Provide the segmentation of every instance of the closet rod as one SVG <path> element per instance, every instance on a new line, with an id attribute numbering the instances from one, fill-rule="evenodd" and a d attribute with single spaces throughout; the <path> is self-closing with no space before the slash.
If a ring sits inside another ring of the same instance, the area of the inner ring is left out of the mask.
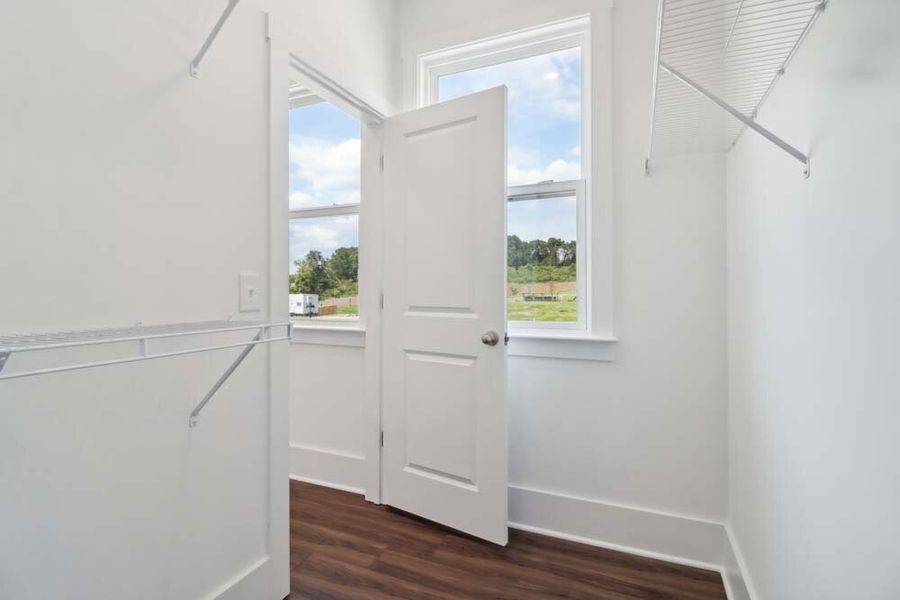
<path id="1" fill-rule="evenodd" d="M 80 340 L 55 344 L 31 344 L 20 346 L 15 342 L 7 344 L 17 338 L 0 338 L 0 371 L 7 365 L 10 357 L 19 353 L 37 350 L 52 350 L 101 344 L 114 344 L 132 342 L 139 342 L 139 352 L 135 355 L 90 362 L 86 362 L 14 372 L 0 373 L 0 381 L 5 380 L 37 376 L 69 371 L 128 363 L 154 359 L 180 356 L 279 341 L 291 340 L 292 324 L 288 322 L 282 323 L 261 323 L 249 326 L 243 322 L 232 328 L 226 326 L 168 333 L 156 335 L 127 335 L 119 337 L 110 336 L 99 339 Z M 156 339 L 168 339 L 183 336 L 193 336 L 244 331 L 249 329 L 257 330 L 259 335 L 251 340 L 156 353 L 148 352 L 148 341 Z M 272 338 L 272 328 L 285 328 L 285 334 Z"/>
<path id="2" fill-rule="evenodd" d="M 256 345 L 290 340 L 292 336 L 292 324 L 288 322 L 263 322 L 211 321 L 151 326 L 147 327 L 139 324 L 135 327 L 8 336 L 0 336 L 0 380 L 13 379 L 162 358 L 173 357 L 233 348 L 242 348 L 241 352 L 217 380 L 189 415 L 189 427 L 195 427 L 201 411 L 249 354 Z M 135 351 L 120 357 L 88 362 L 80 362 L 21 371 L 1 373 L 8 365 L 10 357 L 22 353 L 55 350 L 123 343 L 128 344 L 138 343 Z M 152 341 L 178 339 L 190 336 L 243 332 L 255 330 L 253 339 L 237 342 L 229 341 L 215 345 L 157 352 L 152 352 L 148 344 Z M 284 328 L 284 335 L 273 335 L 274 328 Z"/>

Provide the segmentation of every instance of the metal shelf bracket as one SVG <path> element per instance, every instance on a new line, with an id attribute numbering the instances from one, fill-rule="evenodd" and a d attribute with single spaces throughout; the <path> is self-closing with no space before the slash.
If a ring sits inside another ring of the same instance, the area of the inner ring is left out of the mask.
<path id="1" fill-rule="evenodd" d="M 810 172 L 808 155 L 802 152 L 759 124 L 754 118 L 748 117 L 714 94 L 669 65 L 661 59 L 659 66 L 688 87 L 699 93 L 722 108 L 749 128 L 755 131 L 780 148 L 802 163 L 804 177 L 808 178 Z M 645 169 L 649 171 L 649 159 L 645 164 Z"/>
<path id="2" fill-rule="evenodd" d="M 240 0 L 229 0 L 224 11 L 216 23 L 195 57 L 191 62 L 189 68 L 190 75 L 195 78 L 199 78 L 199 66 L 209 48 L 214 41 L 227 20 Z"/>
<path id="3" fill-rule="evenodd" d="M 258 332 L 253 338 L 215 383 L 209 391 L 191 412 L 189 419 L 189 427 L 193 428 L 197 426 L 200 413 L 206 405 L 215 394 L 249 354 L 252 350 L 261 340 L 262 332 Z"/>

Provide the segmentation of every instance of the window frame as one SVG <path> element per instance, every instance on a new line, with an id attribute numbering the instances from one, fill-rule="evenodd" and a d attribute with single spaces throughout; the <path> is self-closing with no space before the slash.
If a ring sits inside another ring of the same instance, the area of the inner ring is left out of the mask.
<path id="1" fill-rule="evenodd" d="M 509 187 L 507 201 L 515 194 L 528 193 L 522 188 L 563 187 L 576 192 L 577 207 L 576 240 L 576 270 L 578 297 L 578 318 L 576 322 L 554 322 L 506 321 L 511 335 L 590 336 L 595 327 L 596 313 L 593 301 L 593 287 L 591 211 L 592 147 L 593 138 L 592 115 L 591 21 L 589 16 L 582 16 L 421 54 L 417 58 L 417 73 L 416 100 L 419 107 L 427 106 L 438 102 L 439 78 L 444 76 L 578 47 L 581 51 L 581 178 L 577 180 L 546 182 Z"/>
<path id="2" fill-rule="evenodd" d="M 313 219 L 326 217 L 357 215 L 357 229 L 358 251 L 362 254 L 361 231 L 361 201 L 356 203 L 348 203 L 288 210 L 288 228 L 297 219 Z M 364 325 L 364 309 L 362 301 L 362 293 L 361 288 L 358 294 L 359 301 L 358 308 L 358 314 L 354 317 L 320 316 L 313 318 L 290 316 L 290 321 L 298 328 L 362 329 Z M 301 85 L 290 86 L 289 95 L 289 114 L 291 110 L 307 107 L 323 102 L 328 103 L 357 121 L 360 126 L 361 147 L 360 166 L 360 182 L 361 189 L 364 168 L 362 154 L 365 144 L 366 126 L 357 116 L 345 110 L 340 106 L 322 98 Z M 359 273 L 358 279 L 362 277 Z M 288 238 L 290 244 L 290 234 Z"/>
<path id="3" fill-rule="evenodd" d="M 517 321 L 507 319 L 507 326 L 511 334 L 522 333 L 532 333 L 536 330 L 563 330 L 570 332 L 574 330 L 586 332 L 589 312 L 588 255 L 583 240 L 587 239 L 586 206 L 586 184 L 584 179 L 562 181 L 544 182 L 509 187 L 507 191 L 507 202 L 548 199 L 575 196 L 576 202 L 576 302 L 578 318 L 573 322 L 531 321 Z"/>

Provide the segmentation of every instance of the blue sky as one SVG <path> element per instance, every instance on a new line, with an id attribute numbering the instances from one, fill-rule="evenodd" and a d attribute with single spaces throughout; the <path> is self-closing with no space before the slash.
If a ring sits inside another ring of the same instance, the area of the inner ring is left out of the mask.
<path id="1" fill-rule="evenodd" d="M 322 102 L 289 111 L 290 172 L 290 209 L 297 209 L 359 202 L 360 176 L 360 127 L 359 122 L 328 103 Z M 358 246 L 358 217 L 354 215 L 297 220 L 291 222 L 289 231 L 290 271 L 294 271 L 294 261 L 305 256 L 312 249 L 317 249 L 327 257 L 337 248 L 347 246 Z"/>
<path id="2" fill-rule="evenodd" d="M 315 104 L 291 110 L 289 116 L 290 168 L 290 207 L 294 209 L 359 202 L 361 150 L 360 141 L 361 134 L 359 122 L 330 104 L 321 102 Z"/>
<path id="3" fill-rule="evenodd" d="M 580 88 L 581 72 L 580 48 L 575 48 L 445 76 L 439 78 L 439 100 L 443 101 L 504 84 L 509 88 L 509 147 L 508 180 L 510 186 L 553 180 L 559 181 L 580 178 L 581 118 Z M 359 202 L 360 147 L 360 127 L 357 121 L 329 104 L 321 103 L 290 111 L 290 204 L 292 209 Z M 508 232 L 526 240 L 554 237 L 570 240 L 575 239 L 576 226 L 574 197 L 549 200 L 514 202 L 508 208 Z M 306 254 L 309 249 L 318 249 L 328 256 L 338 247 L 358 245 L 356 216 L 294 221 L 291 225 L 291 261 Z"/>

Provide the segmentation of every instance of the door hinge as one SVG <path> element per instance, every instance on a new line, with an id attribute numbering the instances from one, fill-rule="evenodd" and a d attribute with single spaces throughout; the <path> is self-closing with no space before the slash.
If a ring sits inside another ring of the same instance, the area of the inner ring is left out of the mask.
<path id="1" fill-rule="evenodd" d="M 380 293 L 379 302 L 379 308 L 383 310 L 384 308 L 384 294 L 382 293 Z"/>
<path id="2" fill-rule="evenodd" d="M 380 155 L 380 159 L 379 163 L 380 165 L 380 169 L 383 173 L 384 169 L 384 154 Z"/>
<path id="3" fill-rule="evenodd" d="M 382 430 L 380 433 L 380 446 L 383 447 L 384 447 L 384 433 Z"/>

